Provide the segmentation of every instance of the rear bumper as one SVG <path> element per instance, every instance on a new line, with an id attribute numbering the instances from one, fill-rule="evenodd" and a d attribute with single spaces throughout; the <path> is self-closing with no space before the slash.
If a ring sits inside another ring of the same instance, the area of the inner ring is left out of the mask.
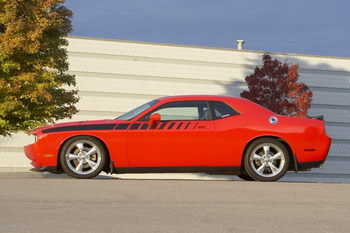
<path id="1" fill-rule="evenodd" d="M 325 134 L 319 139 L 318 147 L 315 149 L 309 151 L 304 149 L 303 157 L 302 158 L 298 157 L 297 160 L 297 167 L 296 171 L 305 171 L 310 170 L 313 168 L 323 168 L 330 149 L 332 139 Z M 301 162 L 300 159 L 304 159 Z"/>

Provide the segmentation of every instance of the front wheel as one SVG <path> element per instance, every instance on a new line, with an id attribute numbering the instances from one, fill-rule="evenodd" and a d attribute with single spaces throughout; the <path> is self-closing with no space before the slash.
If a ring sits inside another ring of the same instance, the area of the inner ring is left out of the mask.
<path id="1" fill-rule="evenodd" d="M 253 142 L 248 148 L 245 154 L 244 161 L 244 166 L 245 170 L 249 176 L 255 180 L 260 181 L 274 181 L 278 180 L 283 177 L 286 173 L 288 169 L 289 165 L 289 156 L 288 152 L 283 144 L 275 139 L 271 138 L 262 138 Z"/>
<path id="2" fill-rule="evenodd" d="M 86 136 L 79 136 L 70 139 L 65 143 L 61 151 L 60 155 L 60 159 L 61 165 L 66 174 L 72 177 L 80 179 L 89 179 L 94 177 L 100 174 L 104 167 L 106 162 L 106 151 L 104 147 L 99 140 L 95 138 Z"/>

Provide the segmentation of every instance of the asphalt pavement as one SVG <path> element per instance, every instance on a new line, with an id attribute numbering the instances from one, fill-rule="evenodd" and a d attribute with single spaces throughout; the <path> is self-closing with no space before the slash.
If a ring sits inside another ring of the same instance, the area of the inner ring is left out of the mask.
<path id="1" fill-rule="evenodd" d="M 225 180 L 206 180 L 122 179 L 117 177 L 102 175 L 90 180 L 79 180 L 70 178 L 64 175 L 54 175 L 41 173 L 27 174 L 14 173 L 7 177 L 2 175 L 0 181 L 0 233 L 20 232 L 33 233 L 48 232 L 52 233 L 59 232 L 174 232 L 188 233 L 203 232 L 306 232 L 349 232 L 350 224 L 350 184 L 314 183 L 282 182 L 272 182 L 268 183 Z"/>

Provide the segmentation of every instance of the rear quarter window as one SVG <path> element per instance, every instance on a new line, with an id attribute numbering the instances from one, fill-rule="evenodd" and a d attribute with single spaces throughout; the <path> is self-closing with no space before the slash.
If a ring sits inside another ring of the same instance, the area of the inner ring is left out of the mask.
<path id="1" fill-rule="evenodd" d="M 216 119 L 220 119 L 236 115 L 240 114 L 234 109 L 230 106 L 225 103 L 217 101 L 218 102 L 212 102 L 212 105 L 214 116 Z"/>

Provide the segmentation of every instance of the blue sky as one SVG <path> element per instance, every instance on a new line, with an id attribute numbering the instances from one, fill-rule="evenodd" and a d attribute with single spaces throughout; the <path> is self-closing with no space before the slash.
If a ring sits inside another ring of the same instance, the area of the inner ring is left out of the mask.
<path id="1" fill-rule="evenodd" d="M 232 48 L 237 48 L 236 40 L 241 39 L 246 41 L 244 49 L 271 52 L 293 53 L 345 57 L 350 57 L 350 0 L 226 0 L 79 0 L 66 0 L 64 5 L 74 12 L 73 22 L 73 31 L 71 35 L 78 36 L 166 43 L 201 46 Z"/>

